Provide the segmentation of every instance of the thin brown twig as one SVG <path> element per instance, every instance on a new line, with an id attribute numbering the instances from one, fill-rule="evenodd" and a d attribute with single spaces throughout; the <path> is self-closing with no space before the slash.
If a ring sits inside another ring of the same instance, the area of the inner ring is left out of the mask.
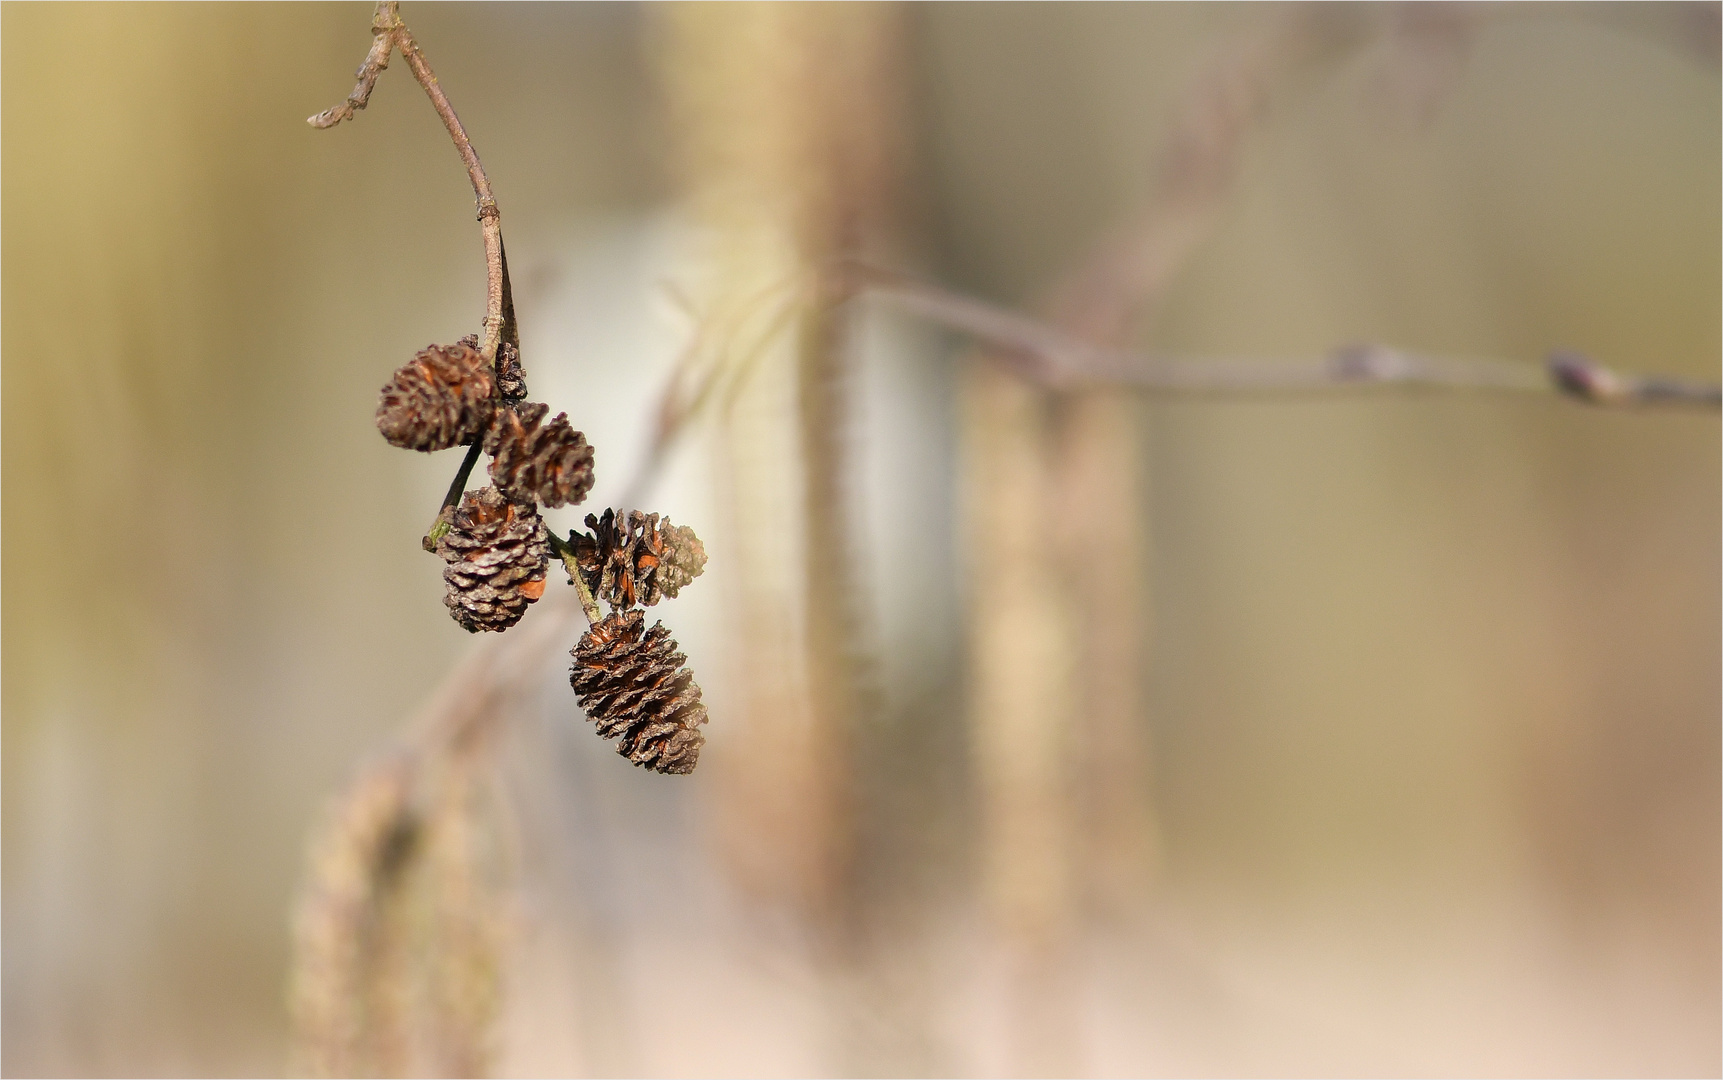
<path id="1" fill-rule="evenodd" d="M 498 347 L 504 339 L 506 278 L 499 212 L 488 178 L 465 130 L 411 32 L 399 17 L 398 0 L 379 0 L 372 21 L 373 44 L 357 75 L 357 86 L 343 103 L 307 119 L 316 128 L 329 128 L 351 118 L 356 110 L 365 108 L 380 73 L 386 69 L 391 52 L 398 48 L 444 123 L 466 168 L 476 196 L 478 218 L 482 229 L 487 270 L 487 310 L 484 323 L 485 333 L 482 351 L 487 360 L 494 363 Z"/>
<path id="2" fill-rule="evenodd" d="M 320 129 L 330 128 L 353 117 L 355 111 L 365 109 L 380 72 L 386 69 L 394 46 L 394 29 L 398 21 L 397 3 L 391 2 L 377 4 L 372 23 L 373 42 L 371 49 L 357 73 L 357 85 L 345 101 L 308 119 L 308 124 Z"/>
<path id="3" fill-rule="evenodd" d="M 400 18 L 398 0 L 379 0 L 372 19 L 373 44 L 357 73 L 357 85 L 344 102 L 307 119 L 309 124 L 320 129 L 332 128 L 366 107 L 380 73 L 387 68 L 392 51 L 398 48 L 447 129 L 467 171 L 474 190 L 484 246 L 487 272 L 487 302 L 481 353 L 495 367 L 501 344 L 513 345 L 518 356 L 519 341 L 498 209 L 488 178 L 456 112 L 412 34 Z M 436 541 L 449 529 L 448 513 L 458 503 L 481 449 L 476 442 L 467 452 L 422 544 L 429 551 L 435 551 Z"/>

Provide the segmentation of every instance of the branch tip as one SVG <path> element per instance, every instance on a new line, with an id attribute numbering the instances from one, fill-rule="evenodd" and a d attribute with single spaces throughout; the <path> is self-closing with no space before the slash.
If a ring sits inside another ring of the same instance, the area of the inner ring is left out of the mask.
<path id="1" fill-rule="evenodd" d="M 1626 376 L 1613 371 L 1572 350 L 1556 350 L 1546 358 L 1546 369 L 1553 387 L 1561 394 L 1593 405 L 1608 406 L 1689 406 L 1710 409 L 1723 408 L 1723 387 L 1664 376 Z"/>
<path id="2" fill-rule="evenodd" d="M 365 108 L 381 72 L 387 68 L 390 56 L 397 43 L 396 32 L 404 28 L 398 19 L 398 4 L 393 0 L 385 0 L 378 5 L 372 24 L 373 44 L 365 59 L 357 71 L 355 88 L 345 101 L 309 118 L 307 122 L 315 128 L 326 129 L 352 118 L 355 112 Z"/>

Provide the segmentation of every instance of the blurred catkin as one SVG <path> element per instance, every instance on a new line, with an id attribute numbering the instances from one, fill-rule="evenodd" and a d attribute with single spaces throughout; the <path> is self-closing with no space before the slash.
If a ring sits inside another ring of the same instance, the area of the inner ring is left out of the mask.
<path id="1" fill-rule="evenodd" d="M 1018 1067 L 1039 1072 L 1080 1072 L 1069 1033 L 1076 1020 L 1061 981 L 1069 975 L 1071 940 L 1085 901 L 1116 917 L 1138 909 L 1155 868 L 1159 834 L 1149 799 L 1151 767 L 1140 681 L 1148 619 L 1144 576 L 1143 448 L 1136 400 L 1104 389 L 1049 395 L 991 366 L 974 365 L 966 375 L 964 446 L 970 598 L 970 724 L 982 797 L 983 875 L 993 912 L 1012 953 L 1013 1030 Z M 1127 346 L 1142 332 L 1169 283 L 1220 221 L 1241 164 L 1245 141 L 1267 113 L 1272 92 L 1288 75 L 1330 58 L 1337 46 L 1357 42 L 1356 20 L 1318 7 L 1284 10 L 1224 46 L 1188 90 L 1158 157 L 1159 172 L 1137 208 L 1093 244 L 1089 255 L 1048 288 L 1043 304 L 1056 324 L 1081 339 L 1102 346 Z M 1044 538 L 1037 523 L 1053 523 Z"/>
<path id="2" fill-rule="evenodd" d="M 1082 890 L 1086 899 L 1110 915 L 1127 914 L 1143 897 L 1158 858 L 1159 832 L 1150 802 L 1152 772 L 1140 677 L 1152 615 L 1142 568 L 1146 555 L 1145 463 L 1139 402 L 1130 395 L 1097 389 L 1065 395 L 1053 409 L 1050 443 L 1062 565 L 1079 569 L 1060 583 L 1076 604 L 1079 660 L 1073 692 L 1081 696 L 1073 768 L 1086 778 L 1076 796 L 1081 812 Z M 1047 306 L 1055 323 L 1087 342 L 1110 347 L 1129 347 L 1149 328 L 1169 285 L 1220 223 L 1231 198 L 1248 143 L 1292 78 L 1327 65 L 1365 41 L 1368 20 L 1345 11 L 1308 7 L 1283 9 L 1222 46 L 1186 89 L 1157 155 L 1156 169 L 1138 206 L 1049 291 Z M 1108 567 L 1104 575 L 1087 571 L 1094 564 Z"/>
<path id="3" fill-rule="evenodd" d="M 362 772 L 313 841 L 309 877 L 297 910 L 290 1001 L 298 1042 L 298 1068 L 313 1076 L 483 1076 L 487 1067 L 491 1029 L 499 1002 L 498 967 L 506 904 L 487 867 L 485 831 L 468 758 L 444 760 L 427 769 L 424 757 L 402 753 Z"/>
<path id="4" fill-rule="evenodd" d="M 316 1076 L 385 1075 L 400 1071 L 405 1055 L 398 976 L 400 921 L 398 894 L 405 866 L 422 840 L 420 820 L 408 805 L 408 775 L 395 764 L 371 770 L 355 783 L 312 848 L 309 884 L 302 897 L 295 922 L 296 956 L 290 1000 L 305 1070 Z"/>
<path id="5" fill-rule="evenodd" d="M 974 747 L 983 802 L 984 854 L 983 880 L 995 908 L 1015 934 L 1034 939 L 1047 938 L 1068 915 L 1070 884 L 1070 781 L 1061 765 L 1069 756 L 1069 728 L 1078 698 L 1071 690 L 1077 668 L 1073 610 L 1055 560 L 1048 559 L 1047 523 L 1055 520 L 1045 404 L 1038 392 L 997 367 L 981 366 L 970 371 L 963 415 L 969 496 L 966 545 L 973 554 L 972 575 L 976 580 L 969 620 L 974 667 L 971 690 Z"/>
<path id="6" fill-rule="evenodd" d="M 651 8 L 683 199 L 702 236 L 702 306 L 729 311 L 788 280 L 815 283 L 799 294 L 790 332 L 758 356 L 728 402 L 716 456 L 732 540 L 724 559 L 735 570 L 734 639 L 749 643 L 737 655 L 741 713 L 729 730 L 730 752 L 712 762 L 723 790 L 719 819 L 728 865 L 745 886 L 826 922 L 845 904 L 854 865 L 850 740 L 868 698 L 861 658 L 867 651 L 850 537 L 859 533 L 846 516 L 848 353 L 847 284 L 832 272 L 834 257 L 875 241 L 887 221 L 901 154 L 897 103 L 902 12 L 894 5 L 742 4 L 674 4 Z M 742 365 L 734 354 L 717 363 Z"/>

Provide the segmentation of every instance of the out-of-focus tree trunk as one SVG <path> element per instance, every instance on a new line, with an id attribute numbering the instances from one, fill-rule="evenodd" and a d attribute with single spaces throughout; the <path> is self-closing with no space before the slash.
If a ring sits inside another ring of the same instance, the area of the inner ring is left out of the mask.
<path id="1" fill-rule="evenodd" d="M 1052 396 L 981 357 L 966 374 L 963 437 L 969 567 L 970 725 L 980 799 L 983 885 L 1003 942 L 1008 970 L 1007 1025 L 1017 1043 L 1007 1050 L 1012 1068 L 1028 1076 L 1080 1072 L 1078 1014 L 1064 986 L 1083 905 L 1121 913 L 1146 895 L 1159 840 L 1150 801 L 1148 749 L 1141 700 L 1142 637 L 1147 619 L 1141 565 L 1144 536 L 1137 403 L 1127 395 L 1098 391 Z"/>
<path id="2" fill-rule="evenodd" d="M 687 211 L 701 236 L 701 303 L 719 311 L 780 290 L 795 306 L 791 330 L 757 357 L 725 356 L 717 362 L 738 366 L 715 444 L 730 517 L 727 525 L 740 709 L 725 744 L 709 756 L 722 786 L 718 816 L 725 856 L 740 880 L 754 892 L 784 901 L 828 930 L 843 924 L 854 871 L 854 825 L 849 786 L 851 733 L 867 705 L 865 636 L 852 540 L 859 532 L 848 511 L 850 288 L 835 258 L 871 240 L 885 224 L 897 153 L 900 13 L 891 5 L 678 4 L 655 8 L 661 62 Z"/>
<path id="3" fill-rule="evenodd" d="M 1143 570 L 1147 542 L 1143 484 L 1145 467 L 1139 402 L 1128 394 L 1099 391 L 1072 395 L 1056 404 L 1052 452 L 1060 570 L 1075 604 L 1074 642 L 1079 658 L 1074 696 L 1077 718 L 1072 765 L 1080 779 L 1073 793 L 1081 826 L 1079 840 L 1082 897 L 1102 914 L 1125 915 L 1147 895 L 1159 856 L 1159 831 L 1152 805 L 1152 758 L 1143 700 L 1143 667 L 1152 609 Z"/>
<path id="4" fill-rule="evenodd" d="M 995 920 L 1004 936 L 1008 1024 L 1014 1044 L 1005 1049 L 1013 1069 L 1040 1076 L 1075 1073 L 1075 1003 L 1059 990 L 1059 974 L 1073 934 L 1070 739 L 1075 710 L 1075 609 L 1060 563 L 1045 394 L 982 359 L 965 374 L 963 433 L 969 589 L 971 735 L 981 812 L 982 884 Z"/>
<path id="5" fill-rule="evenodd" d="M 1145 463 L 1139 404 L 1128 395 L 1102 390 L 1065 394 L 1056 409 L 1055 488 L 1059 496 L 1061 559 L 1078 606 L 1080 754 L 1072 762 L 1085 778 L 1078 796 L 1082 813 L 1083 892 L 1102 914 L 1120 915 L 1144 898 L 1159 855 L 1159 836 L 1150 801 L 1151 757 L 1142 701 L 1141 669 L 1152 618 L 1142 569 L 1146 555 Z M 1051 291 L 1049 307 L 1054 321 L 1085 341 L 1104 346 L 1127 347 L 1146 329 L 1168 286 L 1217 226 L 1232 194 L 1248 140 L 1265 119 L 1279 85 L 1368 41 L 1365 20 L 1319 8 L 1287 10 L 1230 43 L 1191 85 L 1159 154 L 1159 179 L 1132 218 L 1108 236 Z"/>
<path id="6" fill-rule="evenodd" d="M 983 866 L 1014 981 L 1005 1005 L 1016 1038 L 1012 1066 L 1028 1073 L 1075 1072 L 1078 1015 L 1063 991 L 1080 906 L 1119 917 L 1145 900 L 1159 857 L 1159 832 L 1151 801 L 1152 762 L 1140 680 L 1150 619 L 1143 570 L 1147 532 L 1139 404 L 1126 394 L 1098 389 L 1051 394 L 979 365 L 969 373 L 965 447 L 970 541 L 971 721 L 983 806 Z M 1130 345 L 1178 271 L 1217 224 L 1240 167 L 1243 144 L 1265 115 L 1274 84 L 1360 39 L 1353 20 L 1321 10 L 1292 10 L 1237 40 L 1192 86 L 1161 152 L 1161 177 L 1137 211 L 1049 290 L 1045 306 L 1055 324 L 1102 347 Z"/>

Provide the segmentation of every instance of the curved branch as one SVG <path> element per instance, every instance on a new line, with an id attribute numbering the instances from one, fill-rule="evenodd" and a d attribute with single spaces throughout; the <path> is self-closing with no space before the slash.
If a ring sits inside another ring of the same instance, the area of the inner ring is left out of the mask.
<path id="1" fill-rule="evenodd" d="M 380 73 L 386 69 L 391 52 L 398 48 L 446 127 L 465 166 L 475 194 L 483 238 L 487 270 L 487 305 L 482 353 L 493 365 L 505 331 L 506 278 L 499 212 L 487 175 L 454 109 L 408 27 L 399 19 L 398 0 L 379 0 L 372 20 L 373 46 L 359 69 L 356 88 L 343 103 L 309 118 L 308 123 L 317 128 L 330 128 L 352 117 L 355 111 L 365 108 Z"/>

